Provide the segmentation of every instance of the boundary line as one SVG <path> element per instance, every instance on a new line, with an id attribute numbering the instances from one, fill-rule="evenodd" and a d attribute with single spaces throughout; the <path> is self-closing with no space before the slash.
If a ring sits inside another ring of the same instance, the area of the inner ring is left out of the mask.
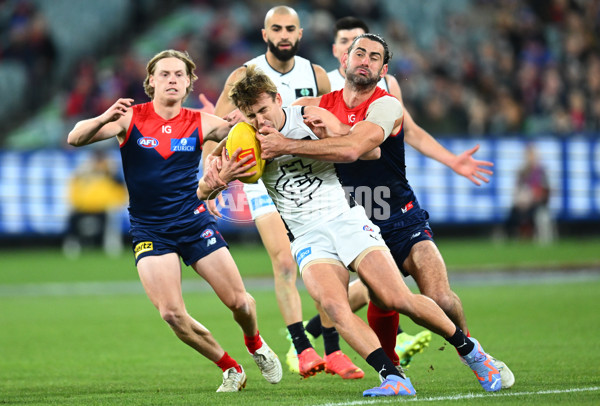
<path id="1" fill-rule="evenodd" d="M 472 393 L 448 396 L 432 397 L 427 397 L 421 398 L 417 397 L 386 397 L 370 398 L 358 401 L 319 404 L 318 406 L 348 406 L 372 404 L 377 402 L 377 404 L 386 403 L 397 403 L 400 398 L 404 401 L 415 402 L 425 402 L 448 401 L 464 400 L 484 398 L 492 399 L 492 397 L 506 397 L 525 396 L 568 393 L 579 392 L 585 392 L 600 391 L 600 386 L 588 387 L 559 390 L 560 389 L 538 391 L 520 392 L 508 392 L 502 391 L 499 393 L 487 394 L 489 393 Z"/>
<path id="2" fill-rule="evenodd" d="M 136 294 L 144 294 L 143 288 L 138 279 L 126 281 L 70 282 L 51 282 L 16 284 L 0 284 L 0 297 L 16 297 L 63 296 Z M 499 272 L 456 274 L 449 275 L 452 286 L 456 287 L 465 286 L 505 286 L 594 282 L 600 280 L 600 270 L 589 270 L 583 269 L 578 271 L 556 272 L 523 272 L 507 273 Z M 274 289 L 273 277 L 243 278 L 247 291 L 270 291 Z M 184 292 L 212 292 L 210 285 L 200 277 L 182 280 L 182 288 Z M 412 278 L 404 278 L 408 288 L 416 288 L 416 284 Z M 297 284 L 300 290 L 305 289 L 300 279 Z"/>

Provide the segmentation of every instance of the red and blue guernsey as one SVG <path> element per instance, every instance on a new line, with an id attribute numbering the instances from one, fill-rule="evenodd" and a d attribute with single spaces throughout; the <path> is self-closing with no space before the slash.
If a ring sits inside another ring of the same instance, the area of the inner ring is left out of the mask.
<path id="1" fill-rule="evenodd" d="M 385 232 L 394 227 L 398 223 L 402 223 L 405 217 L 411 214 L 411 210 L 419 207 L 416 197 L 406 178 L 404 139 L 403 126 L 398 133 L 390 135 L 380 146 L 381 150 L 381 157 L 377 160 L 359 160 L 353 163 L 341 164 L 336 164 L 338 175 L 342 183 L 356 201 L 364 206 L 371 220 Z M 369 99 L 352 109 L 347 107 L 343 99 L 342 89 L 322 96 L 319 106 L 333 113 L 342 122 L 349 125 L 353 125 L 360 121 L 365 119 L 369 105 L 380 97 L 391 95 L 377 86 L 375 91 Z"/>
<path id="2" fill-rule="evenodd" d="M 154 111 L 153 103 L 149 102 L 144 104 L 134 105 L 132 120 L 124 140 L 120 147 L 125 179 L 130 196 L 129 211 L 132 224 L 149 225 L 183 224 L 200 219 L 196 215 L 208 216 L 201 201 L 196 197 L 196 192 L 203 139 L 201 121 L 201 113 L 182 108 L 178 115 L 166 121 Z"/>

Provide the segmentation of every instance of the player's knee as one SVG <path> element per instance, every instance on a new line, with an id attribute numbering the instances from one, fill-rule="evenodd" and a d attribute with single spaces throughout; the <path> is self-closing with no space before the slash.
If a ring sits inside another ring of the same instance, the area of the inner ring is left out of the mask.
<path id="1" fill-rule="evenodd" d="M 459 300 L 457 296 L 452 291 L 448 290 L 449 291 L 441 291 L 433 292 L 426 295 L 431 298 L 439 307 L 447 313 L 453 309 L 456 305 L 457 300 Z"/>
<path id="2" fill-rule="evenodd" d="M 246 292 L 245 292 L 234 295 L 230 299 L 225 302 L 226 306 L 234 313 L 250 313 L 250 309 L 251 309 L 255 302 L 253 297 Z"/>
<path id="3" fill-rule="evenodd" d="M 341 301 L 326 299 L 328 300 L 321 301 L 321 307 L 334 324 L 336 325 L 343 321 L 351 312 L 349 306 L 339 302 Z"/>
<path id="4" fill-rule="evenodd" d="M 293 258 L 290 253 L 286 251 L 287 252 L 279 252 L 274 259 L 273 264 L 275 276 L 283 280 L 288 281 L 294 281 L 295 283 L 296 277 L 297 267 L 295 262 Z"/>
<path id="5" fill-rule="evenodd" d="M 393 310 L 399 313 L 406 314 L 411 314 L 413 307 L 413 300 L 416 295 L 412 294 L 399 296 L 400 295 L 392 295 L 387 297 L 382 300 L 379 305 L 383 309 Z"/>
<path id="6" fill-rule="evenodd" d="M 287 255 L 287 258 L 282 258 L 275 263 L 274 264 L 274 270 L 275 278 L 286 283 L 295 283 L 297 276 L 297 269 L 296 264 L 293 260 L 290 255 Z"/>
<path id="7" fill-rule="evenodd" d="M 187 316 L 186 312 L 182 309 L 166 307 L 166 308 L 160 310 L 161 317 L 172 329 L 176 330 L 180 330 L 184 324 Z"/>

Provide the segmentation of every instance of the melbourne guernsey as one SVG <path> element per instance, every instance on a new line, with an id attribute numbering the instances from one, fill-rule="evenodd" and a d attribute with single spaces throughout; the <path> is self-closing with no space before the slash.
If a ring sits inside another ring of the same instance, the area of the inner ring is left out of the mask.
<path id="1" fill-rule="evenodd" d="M 125 179 L 130 197 L 129 211 L 132 222 L 145 225 L 178 224 L 197 220 L 197 215 L 208 216 L 201 202 L 196 196 L 199 164 L 201 156 L 203 139 L 201 121 L 201 113 L 182 108 L 180 114 L 167 121 L 154 112 L 153 103 L 133 105 L 133 117 L 124 141 L 120 146 Z"/>
<path id="2" fill-rule="evenodd" d="M 350 195 L 357 199 L 358 203 L 366 207 L 368 203 L 372 203 L 372 213 L 368 213 L 371 220 L 382 229 L 382 233 L 387 227 L 391 227 L 411 210 L 419 206 L 415 195 L 407 180 L 404 151 L 404 133 L 403 128 L 398 133 L 390 135 L 380 146 L 381 150 L 381 158 L 377 160 L 360 160 L 352 163 L 335 165 L 343 185 L 349 188 Z M 319 106 L 332 112 L 341 122 L 352 125 L 366 118 L 369 107 L 373 102 L 382 97 L 391 95 L 377 86 L 375 91 L 369 99 L 353 109 L 347 107 L 343 99 L 343 90 L 335 91 L 322 96 Z M 366 196 L 356 196 L 356 192 L 361 191 L 365 188 L 370 191 L 369 202 L 362 201 Z"/>

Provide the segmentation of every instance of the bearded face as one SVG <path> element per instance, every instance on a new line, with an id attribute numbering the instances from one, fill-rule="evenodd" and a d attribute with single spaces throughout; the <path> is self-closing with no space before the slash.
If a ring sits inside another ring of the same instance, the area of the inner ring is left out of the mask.
<path id="1" fill-rule="evenodd" d="M 267 42 L 269 51 L 279 60 L 283 62 L 286 62 L 292 58 L 297 54 L 299 46 L 300 41 L 299 40 L 292 44 L 291 42 L 287 41 L 280 41 L 276 46 L 272 41 L 268 40 Z M 289 48 L 281 49 L 280 50 L 279 46 L 286 45 L 290 46 Z"/>
<path id="2" fill-rule="evenodd" d="M 381 70 L 377 72 L 371 72 L 368 67 L 362 66 L 346 69 L 346 76 L 348 81 L 353 84 L 356 88 L 363 89 L 370 88 L 374 86 L 379 82 Z"/>

